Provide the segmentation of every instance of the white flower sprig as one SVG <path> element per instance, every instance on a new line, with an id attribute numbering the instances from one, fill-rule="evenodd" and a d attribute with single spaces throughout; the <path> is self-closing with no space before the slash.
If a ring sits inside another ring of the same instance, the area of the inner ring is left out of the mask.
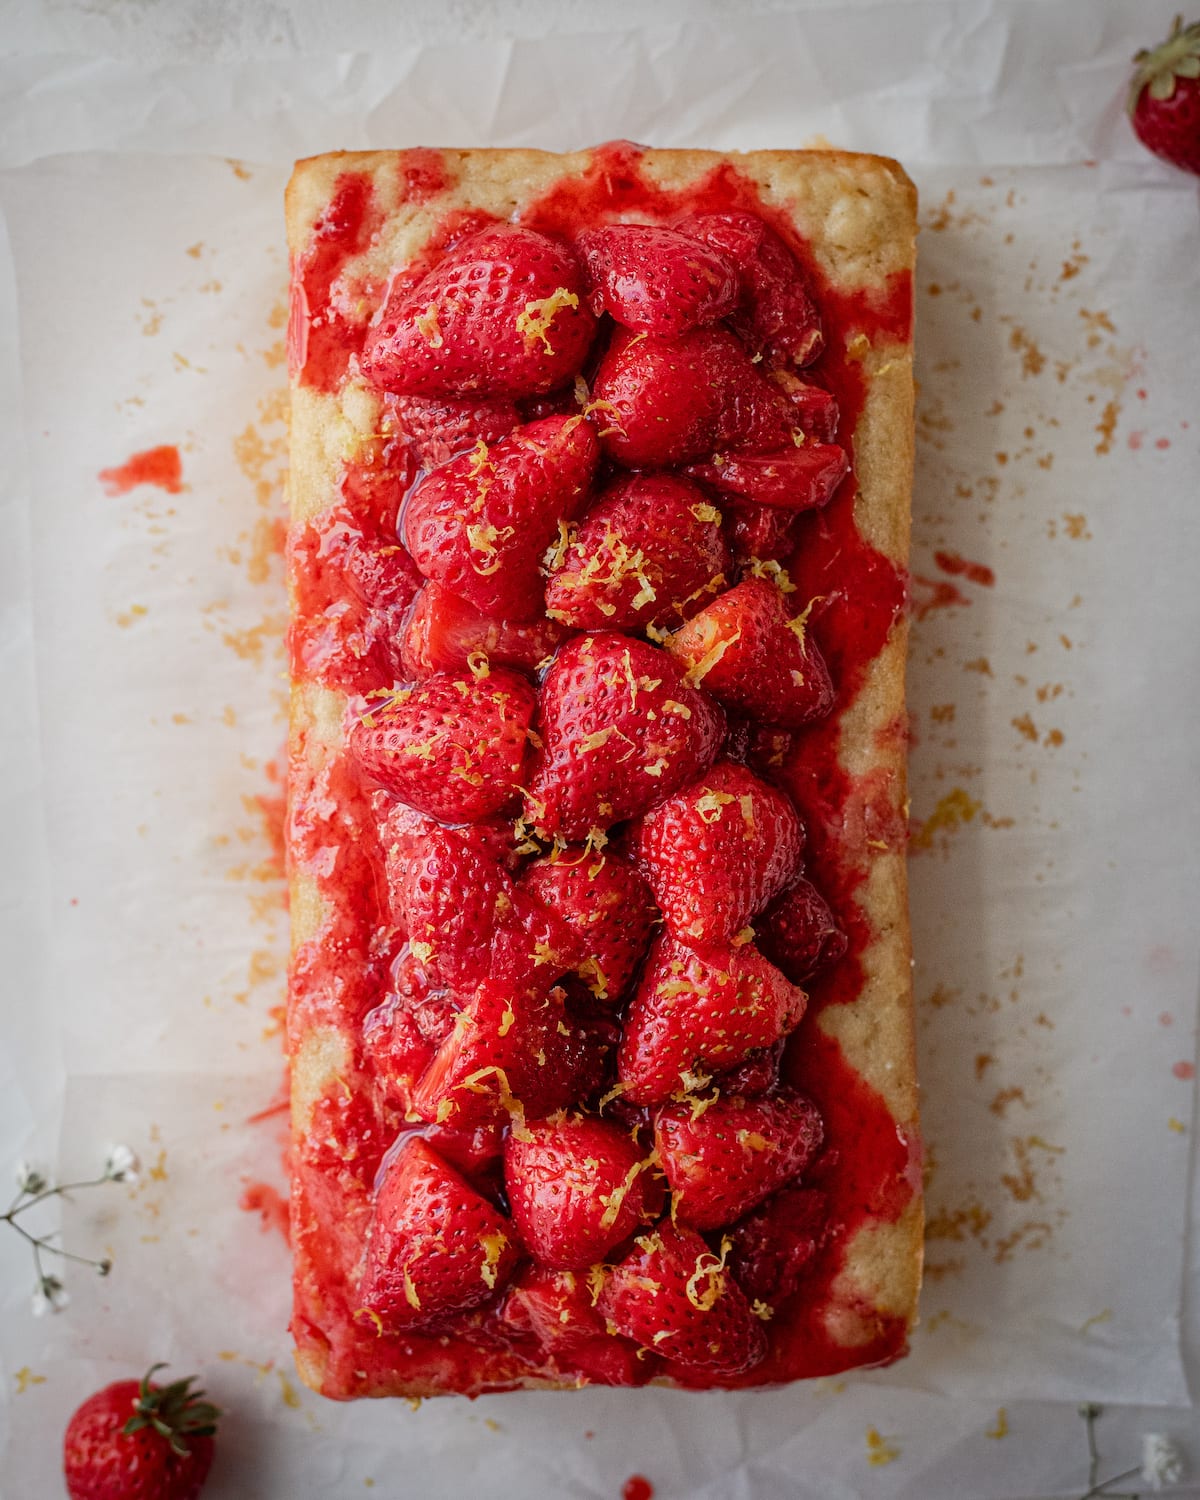
<path id="1" fill-rule="evenodd" d="M 53 1243 L 56 1232 L 46 1235 L 36 1234 L 19 1221 L 27 1212 L 53 1197 L 67 1197 L 73 1192 L 110 1183 L 134 1184 L 137 1180 L 139 1162 L 136 1154 L 127 1145 L 114 1145 L 107 1151 L 101 1176 L 68 1184 L 54 1184 L 49 1175 L 34 1165 L 24 1161 L 18 1164 L 16 1172 L 17 1195 L 7 1211 L 0 1215 L 0 1223 L 8 1225 L 30 1244 L 34 1262 L 36 1282 L 31 1305 L 35 1317 L 60 1311 L 69 1303 L 69 1295 L 60 1277 L 47 1271 L 42 1257 L 48 1255 L 89 1267 L 102 1277 L 107 1276 L 113 1267 L 109 1258 L 93 1259 L 70 1252 Z"/>
<path id="2" fill-rule="evenodd" d="M 1175 1485 L 1185 1477 L 1186 1467 L 1180 1450 L 1170 1437 L 1161 1433 L 1147 1432 L 1142 1435 L 1142 1463 L 1103 1480 L 1098 1480 L 1099 1454 L 1096 1439 L 1096 1425 L 1103 1408 L 1093 1403 L 1087 1403 L 1078 1409 L 1086 1424 L 1089 1459 L 1088 1489 L 1080 1500 L 1093 1500 L 1096 1496 L 1108 1500 L 1140 1500 L 1136 1494 L 1115 1491 L 1110 1487 L 1128 1480 L 1139 1478 L 1154 1491 L 1161 1491 L 1164 1485 Z"/>

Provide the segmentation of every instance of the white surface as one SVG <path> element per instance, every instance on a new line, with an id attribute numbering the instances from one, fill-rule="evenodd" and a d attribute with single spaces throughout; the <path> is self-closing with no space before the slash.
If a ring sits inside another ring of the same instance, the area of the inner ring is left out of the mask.
<path id="1" fill-rule="evenodd" d="M 0 1138 L 10 1158 L 31 1153 L 86 1172 L 110 1138 L 131 1140 L 166 1178 L 82 1198 L 66 1219 L 70 1243 L 117 1250 L 111 1281 L 72 1280 L 73 1307 L 49 1325 L 27 1317 L 24 1250 L 0 1237 L 7 1445 L 0 1471 L 13 1496 L 55 1494 L 57 1434 L 86 1390 L 157 1357 L 197 1368 L 232 1412 L 211 1491 L 216 1497 L 386 1495 L 458 1496 L 482 1478 L 503 1493 L 615 1497 L 629 1472 L 645 1472 L 662 1496 L 1026 1496 L 1083 1493 L 1086 1465 L 1079 1399 L 1127 1404 L 1101 1420 L 1106 1474 L 1135 1462 L 1141 1426 L 1191 1431 L 1180 1328 L 1192 1085 L 1171 1073 L 1195 1051 L 1199 596 L 1194 588 L 1198 258 L 1195 185 L 1146 159 L 1127 135 L 1117 102 L 1129 52 L 1164 25 L 1170 6 L 1091 5 L 1086 35 L 1073 6 L 900 5 L 751 16 L 634 33 L 451 44 L 445 11 L 411 6 L 403 19 L 362 3 L 340 9 L 336 44 L 371 53 L 309 56 L 331 44 L 325 9 L 161 7 L 11 7 L 0 80 L 0 194 L 12 259 L 0 248 L 0 403 L 12 457 L 0 474 L 4 721 L 6 1048 L 0 1070 Z M 932 612 L 916 627 L 910 685 L 915 718 L 913 895 L 933 1221 L 924 1327 L 912 1360 L 885 1374 L 813 1389 L 728 1398 L 606 1392 L 341 1410 L 287 1385 L 285 1253 L 235 1206 L 242 1176 L 279 1177 L 274 1124 L 244 1125 L 278 1081 L 277 1040 L 265 1040 L 284 932 L 254 799 L 281 742 L 278 565 L 251 579 L 249 534 L 278 501 L 280 329 L 268 321 L 285 288 L 279 198 L 293 156 L 338 145 L 579 143 L 623 134 L 665 145 L 790 145 L 819 130 L 846 146 L 893 151 L 912 165 L 925 201 L 918 298 L 921 413 L 913 572 L 947 582 L 932 554 L 953 550 L 996 570 L 993 590 L 955 579 L 970 605 Z M 159 442 L 180 443 L 186 489 L 106 497 L 96 472 Z M 455 9 L 465 35 L 554 31 L 552 10 Z M 970 821 L 919 832 L 947 792 Z M 871 1464 L 866 1429 L 882 1434 L 897 1457 Z M 1120 406 L 1109 453 L 1097 428 L 1107 402 Z M 251 645 L 265 622 L 258 662 L 227 649 L 227 636 Z M 17 1369 L 47 1377 L 16 1397 Z M 47 55 L 67 43 L 111 56 Z M 1003 1404 L 1010 1435 L 987 1437 Z M 707 13 L 675 1 L 668 20 Z"/>

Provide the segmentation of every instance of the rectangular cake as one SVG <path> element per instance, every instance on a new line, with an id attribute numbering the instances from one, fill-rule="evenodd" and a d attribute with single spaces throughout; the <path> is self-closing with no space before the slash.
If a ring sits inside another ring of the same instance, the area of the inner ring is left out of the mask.
<path id="1" fill-rule="evenodd" d="M 765 1386 L 894 1360 L 906 1351 L 920 1283 L 922 1211 L 905 867 L 905 614 L 912 458 L 912 293 L 916 194 L 894 161 L 831 151 L 673 152 L 618 142 L 568 156 L 516 149 L 331 153 L 299 163 L 289 185 L 291 450 L 289 863 L 293 944 L 287 1024 L 292 1088 L 293 1331 L 302 1378 L 330 1398 L 656 1383 L 691 1388 Z"/>

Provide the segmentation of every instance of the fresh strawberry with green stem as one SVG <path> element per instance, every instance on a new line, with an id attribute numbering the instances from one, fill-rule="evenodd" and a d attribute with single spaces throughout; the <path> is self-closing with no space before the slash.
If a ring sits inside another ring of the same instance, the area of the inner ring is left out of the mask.
<path id="1" fill-rule="evenodd" d="M 828 503 L 850 468 L 847 453 L 837 445 L 805 440 L 800 444 L 761 454 L 717 453 L 704 462 L 687 465 L 685 472 L 721 491 L 758 504 L 795 512 L 817 509 Z"/>
<path id="2" fill-rule="evenodd" d="M 507 1282 L 520 1257 L 508 1220 L 420 1138 L 408 1140 L 387 1167 L 375 1198 L 358 1298 L 365 1320 L 376 1317 L 384 1330 L 395 1332 L 436 1326 L 443 1319 L 485 1303 Z"/>
<path id="3" fill-rule="evenodd" d="M 546 236 L 517 226 L 496 224 L 462 240 L 417 284 L 401 283 L 387 301 L 368 334 L 361 361 L 367 379 L 393 393 L 439 397 L 521 397 L 547 392 L 570 380 L 582 366 L 595 331 L 595 320 L 587 304 L 580 266 L 568 247 Z"/>
<path id="4" fill-rule="evenodd" d="M 798 1025 L 806 1005 L 805 992 L 795 987 L 749 943 L 686 947 L 665 933 L 655 941 L 629 1008 L 618 1058 L 618 1075 L 624 1099 L 634 1104 L 657 1104 L 676 1094 L 706 1087 L 710 1075 L 736 1068 L 752 1054 L 775 1043 Z"/>
<path id="5" fill-rule="evenodd" d="M 1133 60 L 1138 66 L 1130 88 L 1128 108 L 1135 134 L 1151 152 L 1185 171 L 1200 175 L 1200 20 L 1184 26 L 1181 17 L 1176 18 L 1169 38 L 1155 49 L 1138 51 Z"/>
<path id="6" fill-rule="evenodd" d="M 761 577 L 750 577 L 712 602 L 666 639 L 666 648 L 686 674 L 687 680 L 710 693 L 727 708 L 778 728 L 794 729 L 830 713 L 835 696 L 826 663 L 807 628 L 807 614 L 794 614 L 779 584 Z"/>
<path id="7" fill-rule="evenodd" d="M 825 899 L 808 879 L 801 877 L 770 906 L 756 925 L 757 941 L 762 952 L 794 983 L 799 983 L 836 962 L 847 950 L 847 938 L 839 927 Z"/>
<path id="8" fill-rule="evenodd" d="M 639 1357 L 638 1346 L 610 1331 L 595 1305 L 591 1278 L 585 1273 L 546 1270 L 530 1265 L 512 1282 L 500 1313 L 500 1322 L 510 1338 L 536 1340 L 541 1361 L 548 1361 L 560 1373 L 582 1377 L 586 1383 L 626 1387 L 644 1385 L 653 1373 L 653 1364 Z"/>
<path id="9" fill-rule="evenodd" d="M 725 584 L 731 561 L 721 530 L 721 514 L 700 488 L 684 479 L 664 473 L 629 476 L 610 486 L 590 510 L 552 565 L 546 592 L 546 608 L 553 618 L 578 629 L 636 630 L 650 623 L 669 626 L 692 615 Z"/>
<path id="10" fill-rule="evenodd" d="M 660 1106 L 655 1117 L 655 1144 L 673 1195 L 673 1220 L 707 1232 L 733 1223 L 805 1169 L 823 1144 L 823 1123 L 817 1107 L 806 1096 L 783 1088 L 771 1096 L 749 1099 L 724 1094 L 697 1113 L 689 1103 Z"/>
<path id="11" fill-rule="evenodd" d="M 559 1270 L 579 1269 L 604 1259 L 609 1252 L 660 1214 L 665 1192 L 652 1155 L 616 1124 L 592 1116 L 569 1116 L 529 1123 L 521 1135 L 509 1134 L 504 1153 L 505 1184 L 513 1222 L 522 1243 L 542 1267 Z"/>
<path id="12" fill-rule="evenodd" d="M 599 1298 L 598 1307 L 620 1333 L 668 1361 L 673 1370 L 708 1375 L 735 1375 L 758 1364 L 766 1353 L 766 1338 L 762 1326 L 725 1265 L 723 1255 L 714 1254 L 702 1238 L 692 1230 L 675 1227 L 667 1218 L 648 1234 L 639 1237 L 630 1253 L 614 1268 Z"/>
<path id="13" fill-rule="evenodd" d="M 798 875 L 805 830 L 789 797 L 735 762 L 724 760 L 644 816 L 632 834 L 632 844 L 670 933 L 684 943 L 706 944 L 729 941 L 744 930 L 751 919 Z"/>
<path id="14" fill-rule="evenodd" d="M 540 689 L 537 728 L 542 742 L 526 790 L 526 818 L 548 835 L 575 840 L 646 811 L 711 765 L 724 732 L 724 717 L 710 700 L 687 686 L 671 658 L 649 643 L 608 631 L 571 639 L 559 652 Z"/>
<path id="15" fill-rule="evenodd" d="M 783 1188 L 738 1223 L 731 1232 L 730 1269 L 749 1298 L 772 1307 L 794 1293 L 828 1236 L 829 1204 L 824 1192 L 802 1187 Z"/>
<path id="16" fill-rule="evenodd" d="M 648 884 L 631 864 L 611 850 L 596 851 L 570 844 L 552 856 L 531 862 L 520 877 L 519 885 L 537 898 L 573 930 L 585 955 L 576 969 L 597 999 L 613 1005 L 621 999 L 645 953 L 658 913 Z"/>
<path id="17" fill-rule="evenodd" d="M 140 1381 L 126 1380 L 112 1383 L 86 1400 L 72 1415 L 63 1439 L 64 1478 L 70 1500 L 195 1500 L 202 1490 L 212 1462 L 219 1410 L 204 1399 L 204 1392 L 192 1389 L 192 1377 L 161 1386 L 154 1383 L 153 1376 L 166 1365 L 156 1363 Z"/>
<path id="18" fill-rule="evenodd" d="M 350 750 L 365 773 L 413 808 L 446 822 L 470 822 L 489 816 L 510 800 L 521 784 L 528 731 L 535 704 L 534 691 L 524 678 L 500 668 L 477 677 L 437 674 L 414 686 L 394 690 L 373 704 L 354 722 L 349 735 Z"/>
<path id="19" fill-rule="evenodd" d="M 673 340 L 618 328 L 599 366 L 593 385 L 591 410 L 602 424 L 602 442 L 607 456 L 628 468 L 670 467 L 708 458 L 712 453 L 732 449 L 754 453 L 778 450 L 791 442 L 796 425 L 793 410 L 785 395 L 759 370 L 735 335 L 722 326 L 696 329 Z"/>
<path id="20" fill-rule="evenodd" d="M 425 478 L 409 498 L 403 521 L 404 539 L 420 573 L 463 598 L 489 617 L 518 621 L 535 620 L 543 610 L 542 558 L 559 534 L 560 523 L 571 521 L 584 507 L 600 453 L 595 429 L 585 417 L 552 417 L 522 426 L 493 446 L 481 442 L 472 452 L 458 455 Z"/>
<path id="21" fill-rule="evenodd" d="M 675 230 L 650 225 L 614 224 L 583 231 L 576 240 L 587 278 L 590 304 L 595 314 L 608 313 L 616 322 L 636 332 L 675 337 L 695 327 L 713 323 L 733 310 L 740 291 L 737 269 L 725 255 Z"/>
<path id="22" fill-rule="evenodd" d="M 801 266 L 782 238 L 759 217 L 742 211 L 694 214 L 676 225 L 680 231 L 699 240 L 727 256 L 738 266 L 742 282 L 741 296 L 730 322 L 752 353 L 763 357 L 769 366 L 804 367 L 815 361 L 825 345 L 819 313 L 808 291 Z"/>
<path id="23" fill-rule="evenodd" d="M 572 633 L 567 625 L 542 617 L 525 623 L 488 618 L 473 605 L 432 581 L 424 583 L 414 602 L 403 633 L 401 656 L 407 672 L 420 679 L 439 671 L 461 672 L 483 658 L 495 666 L 509 667 L 533 674 L 548 665 L 559 645 Z"/>

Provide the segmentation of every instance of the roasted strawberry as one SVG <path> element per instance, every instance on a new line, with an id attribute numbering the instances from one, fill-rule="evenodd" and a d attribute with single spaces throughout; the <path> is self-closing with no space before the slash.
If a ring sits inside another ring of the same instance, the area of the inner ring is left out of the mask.
<path id="1" fill-rule="evenodd" d="M 392 392 L 433 396 L 519 397 L 545 392 L 570 381 L 583 364 L 595 329 L 595 320 L 586 303 L 580 267 L 569 249 L 544 235 L 512 225 L 494 225 L 458 243 L 415 287 L 403 283 L 388 300 L 368 335 L 361 362 L 368 379 Z"/>
<path id="2" fill-rule="evenodd" d="M 598 1307 L 619 1332 L 667 1360 L 675 1371 L 733 1375 L 754 1366 L 766 1354 L 766 1334 L 741 1290 L 725 1268 L 723 1257 L 715 1255 L 695 1231 L 677 1228 L 665 1219 L 651 1233 L 639 1237 L 633 1250 L 614 1269 L 599 1297 Z"/>
<path id="3" fill-rule="evenodd" d="M 673 1197 L 674 1221 L 707 1231 L 731 1224 L 805 1169 L 822 1145 L 823 1126 L 820 1114 L 811 1099 L 785 1088 L 770 1097 L 748 1099 L 724 1094 L 696 1114 L 689 1103 L 661 1106 L 655 1116 L 655 1142 Z"/>
<path id="4" fill-rule="evenodd" d="M 479 441 L 491 444 L 508 435 L 522 420 L 514 401 L 502 398 L 492 400 L 405 395 L 385 397 L 385 405 L 395 424 L 399 438 L 410 446 L 421 468 L 431 471 L 459 453 L 474 448 Z"/>
<path id="5" fill-rule="evenodd" d="M 725 518 L 725 529 L 735 566 L 739 568 L 761 562 L 786 563 L 795 551 L 801 520 L 800 514 L 723 496 L 720 507 Z"/>
<path id="6" fill-rule="evenodd" d="M 485 659 L 495 666 L 510 667 L 532 673 L 546 666 L 560 644 L 572 633 L 566 625 L 544 617 L 526 623 L 487 618 L 474 606 L 434 582 L 426 582 L 416 597 L 404 633 L 401 653 L 405 669 L 418 679 L 440 671 L 461 672 L 474 662 Z"/>
<path id="7" fill-rule="evenodd" d="M 610 1331 L 605 1320 L 596 1309 L 588 1276 L 567 1271 L 548 1271 L 530 1265 L 512 1283 L 500 1313 L 501 1324 L 511 1337 L 535 1339 L 540 1353 L 561 1374 L 577 1375 L 586 1383 L 617 1386 L 640 1386 L 650 1378 L 654 1365 L 639 1357 L 638 1346 Z"/>
<path id="8" fill-rule="evenodd" d="M 548 834 L 575 840 L 645 811 L 705 770 L 714 758 L 724 730 L 723 716 L 707 698 L 687 686 L 670 656 L 643 641 L 608 632 L 574 638 L 560 650 L 544 681 L 540 693 L 538 729 L 542 742 L 526 792 L 527 817 Z"/>
<path id="9" fill-rule="evenodd" d="M 367 1014 L 363 1023 L 363 1048 L 388 1100 L 406 1111 L 410 1106 L 414 1088 L 454 1024 L 459 1005 L 447 991 L 432 985 L 425 969 L 410 952 L 397 964 L 392 989 L 384 1001 Z"/>
<path id="10" fill-rule="evenodd" d="M 513 1222 L 522 1243 L 539 1264 L 550 1269 L 567 1270 L 589 1266 L 660 1214 L 665 1193 L 651 1156 L 617 1125 L 595 1117 L 570 1116 L 529 1123 L 520 1136 L 510 1133 L 504 1151 L 505 1184 Z"/>
<path id="11" fill-rule="evenodd" d="M 686 473 L 721 490 L 758 504 L 795 512 L 816 509 L 828 503 L 841 481 L 849 471 L 849 458 L 840 446 L 806 440 L 801 444 L 762 454 L 717 453 L 708 461 L 687 465 Z"/>
<path id="12" fill-rule="evenodd" d="M 732 1249 L 728 1265 L 748 1297 L 772 1306 L 793 1294 L 828 1234 L 828 1200 L 823 1192 L 800 1187 L 783 1188 L 731 1230 Z"/>
<path id="13" fill-rule="evenodd" d="M 482 819 L 508 802 L 521 783 L 527 733 L 535 702 L 533 690 L 525 679 L 501 668 L 477 679 L 438 674 L 415 686 L 396 690 L 371 705 L 350 730 L 350 747 L 363 771 L 406 803 L 430 816 L 453 823 Z"/>
<path id="14" fill-rule="evenodd" d="M 546 608 L 553 618 L 578 629 L 635 630 L 646 624 L 674 624 L 691 616 L 724 585 L 731 561 L 720 527 L 721 515 L 697 486 L 669 474 L 631 476 L 613 484 L 590 510 L 553 565 L 546 590 Z"/>
<path id="15" fill-rule="evenodd" d="M 492 847 L 470 827 L 454 829 L 434 824 L 402 840 L 387 856 L 389 886 L 413 954 L 433 984 L 441 984 L 461 994 L 472 990 L 487 977 L 518 988 L 539 978 L 547 984 L 582 961 L 587 950 L 577 933 L 528 886 L 517 887 Z"/>
<path id="16" fill-rule="evenodd" d="M 731 1097 L 753 1098 L 771 1091 L 779 1083 L 780 1067 L 787 1039 L 780 1039 L 774 1046 L 751 1052 L 739 1066 L 722 1075 L 720 1085 L 722 1094 Z"/>
<path id="17" fill-rule="evenodd" d="M 521 876 L 520 884 L 573 929 L 586 956 L 577 969 L 596 999 L 613 1003 L 621 999 L 644 954 L 658 914 L 647 882 L 627 861 L 610 850 L 593 851 L 581 846 L 568 846 L 553 856 L 532 862 Z"/>
<path id="18" fill-rule="evenodd" d="M 467 1128 L 460 1128 L 450 1124 L 427 1123 L 405 1126 L 400 1139 L 418 1137 L 447 1164 L 459 1172 L 474 1185 L 481 1180 L 485 1185 L 497 1181 L 504 1145 L 507 1121 L 490 1120 Z"/>
<path id="19" fill-rule="evenodd" d="M 694 214 L 678 224 L 679 230 L 726 254 L 739 269 L 742 283 L 741 297 L 730 323 L 755 354 L 763 355 L 770 365 L 805 367 L 813 362 L 824 348 L 824 341 L 819 315 L 808 292 L 800 265 L 781 237 L 756 215 L 740 212 Z"/>
<path id="20" fill-rule="evenodd" d="M 566 1011 L 562 991 L 531 986 L 520 989 L 489 979 L 480 984 L 418 1084 L 412 1105 L 421 1118 L 466 1128 L 491 1120 L 543 1116 L 581 1097 L 580 1076 L 587 1064 L 586 1049 L 579 1045 L 578 1029 Z"/>
<path id="21" fill-rule="evenodd" d="M 794 617 L 780 588 L 763 578 L 752 577 L 718 597 L 666 640 L 667 649 L 694 685 L 701 685 L 727 708 L 780 728 L 796 728 L 828 714 L 834 702 L 833 687 L 822 655 L 806 629 L 806 613 Z"/>
<path id="22" fill-rule="evenodd" d="M 1129 91 L 1128 108 L 1135 134 L 1152 153 L 1186 171 L 1200 175 L 1200 20 L 1185 26 L 1178 15 L 1167 40 L 1155 49 L 1138 51 L 1133 60 L 1138 66 Z"/>
<path id="23" fill-rule="evenodd" d="M 733 940 L 759 911 L 792 881 L 799 871 L 805 830 L 788 795 L 760 780 L 744 766 L 724 759 L 684 790 L 679 791 L 644 816 L 633 834 L 633 846 L 671 935 L 685 943 L 708 944 Z"/>
<path id="24" fill-rule="evenodd" d="M 508 1221 L 420 1138 L 408 1140 L 387 1166 L 373 1209 L 358 1304 L 387 1330 L 396 1331 L 433 1326 L 443 1318 L 482 1304 L 507 1282 L 519 1258 Z"/>
<path id="25" fill-rule="evenodd" d="M 837 401 L 831 392 L 815 383 L 804 379 L 788 369 L 778 369 L 771 372 L 770 378 L 784 393 L 793 406 L 795 424 L 806 437 L 821 443 L 834 443 L 837 437 L 840 415 Z"/>
<path id="26" fill-rule="evenodd" d="M 220 1411 L 204 1399 L 204 1391 L 192 1389 L 191 1377 L 159 1387 L 151 1378 L 165 1365 L 155 1364 L 142 1379 L 113 1382 L 87 1399 L 72 1415 L 63 1439 L 64 1480 L 70 1500 L 196 1500 L 203 1488 L 214 1457 L 214 1438 Z"/>
<path id="27" fill-rule="evenodd" d="M 815 973 L 835 963 L 846 951 L 847 937 L 839 928 L 827 903 L 813 884 L 801 876 L 766 911 L 756 926 L 758 944 L 762 952 L 794 983 L 800 983 Z"/>
<path id="28" fill-rule="evenodd" d="M 617 323 L 639 332 L 674 337 L 698 326 L 713 323 L 732 311 L 741 291 L 737 269 L 726 256 L 677 231 L 650 225 L 615 224 L 587 230 L 578 236 L 577 245 L 586 271 L 591 309 L 597 314 L 608 313 Z"/>
<path id="29" fill-rule="evenodd" d="M 618 1059 L 618 1074 L 625 1099 L 636 1104 L 658 1103 L 681 1091 L 689 1092 L 708 1083 L 708 1075 L 737 1067 L 751 1053 L 773 1044 L 799 1024 L 807 998 L 751 945 L 713 945 L 700 949 L 687 948 L 665 934 L 655 941 L 628 1013 Z"/>
<path id="30" fill-rule="evenodd" d="M 576 416 L 550 418 L 523 426 L 492 447 L 481 443 L 473 452 L 459 455 L 429 475 L 411 495 L 404 517 L 404 538 L 419 570 L 491 617 L 521 621 L 534 620 L 543 610 L 542 558 L 564 523 L 582 510 L 600 453 L 594 428 L 586 419 Z"/>
<path id="31" fill-rule="evenodd" d="M 602 421 L 604 451 L 619 464 L 630 468 L 667 467 L 692 462 L 730 448 L 753 453 L 776 450 L 792 442 L 793 410 L 783 393 L 759 371 L 738 339 L 724 327 L 714 326 L 669 339 L 618 329 L 597 370 L 592 393 L 596 418 Z"/>

